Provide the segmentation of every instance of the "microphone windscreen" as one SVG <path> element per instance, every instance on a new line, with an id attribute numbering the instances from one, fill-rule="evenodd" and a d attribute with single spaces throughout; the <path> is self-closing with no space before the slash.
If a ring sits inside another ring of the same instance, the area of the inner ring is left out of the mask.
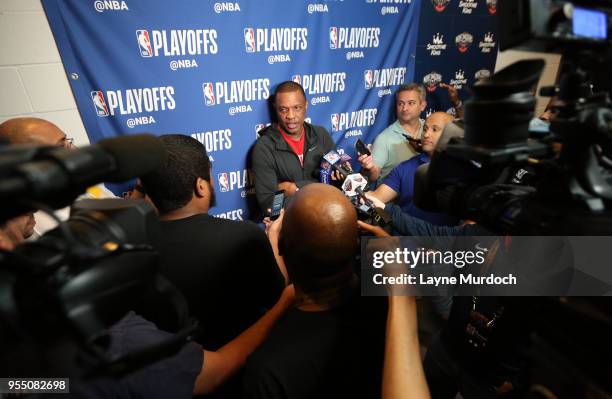
<path id="1" fill-rule="evenodd" d="M 333 165 L 339 161 L 340 160 L 340 156 L 335 150 L 331 150 L 331 151 L 324 155 L 323 158 L 323 159 L 327 161 L 332 165 Z"/>
<path id="2" fill-rule="evenodd" d="M 135 135 L 129 135 L 100 140 L 97 144 L 114 158 L 116 165 L 115 171 L 105 179 L 111 182 L 122 182 L 142 175 L 152 171 L 157 168 L 162 166 L 166 158 L 166 151 L 164 145 L 156 136 L 148 134 L 139 134 Z"/>

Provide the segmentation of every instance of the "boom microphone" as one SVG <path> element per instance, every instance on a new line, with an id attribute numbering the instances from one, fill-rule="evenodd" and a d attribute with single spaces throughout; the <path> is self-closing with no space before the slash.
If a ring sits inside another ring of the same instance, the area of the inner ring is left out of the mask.
<path id="1" fill-rule="evenodd" d="M 98 144 L 76 149 L 68 149 L 53 147 L 32 147 L 31 151 L 24 152 L 23 147 L 5 147 L 0 150 L 0 200 L 9 205 L 0 209 L 0 221 L 10 218 L 34 209 L 33 201 L 43 203 L 57 209 L 68 205 L 90 186 L 103 182 L 120 182 L 143 175 L 162 165 L 166 156 L 165 148 L 154 135 L 141 134 L 101 140 Z M 15 161 L 16 156 L 22 160 Z"/>

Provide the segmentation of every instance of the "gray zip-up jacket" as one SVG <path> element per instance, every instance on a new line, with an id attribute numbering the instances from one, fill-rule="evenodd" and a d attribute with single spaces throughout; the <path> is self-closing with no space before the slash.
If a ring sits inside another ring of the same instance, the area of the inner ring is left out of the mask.
<path id="1" fill-rule="evenodd" d="M 264 212 L 271 207 L 273 197 L 279 182 L 294 182 L 298 188 L 310 183 L 319 181 L 319 175 L 320 165 L 323 155 L 335 148 L 336 146 L 326 129 L 320 126 L 315 126 L 305 122 L 304 166 L 302 167 L 297 156 L 282 136 L 275 123 L 260 131 L 260 137 L 256 142 L 252 151 L 252 169 L 256 194 L 260 208 Z"/>

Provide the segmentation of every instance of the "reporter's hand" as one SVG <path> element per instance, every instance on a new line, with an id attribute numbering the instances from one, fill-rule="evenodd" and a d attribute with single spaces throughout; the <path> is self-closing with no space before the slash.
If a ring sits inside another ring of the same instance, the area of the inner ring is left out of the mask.
<path id="1" fill-rule="evenodd" d="M 283 190 L 285 191 L 284 195 L 287 197 L 290 197 L 294 195 L 298 190 L 298 189 L 297 185 L 293 182 L 279 182 L 277 186 L 278 191 Z"/>
<path id="2" fill-rule="evenodd" d="M 284 217 L 284 209 L 281 208 L 279 216 L 276 220 L 272 221 L 269 217 L 264 218 L 265 232 L 267 235 L 274 254 L 275 259 L 279 268 L 279 269 L 284 277 L 286 284 L 288 281 L 288 275 L 284 261 L 283 257 L 280 255 L 279 246 L 279 238 L 282 225 Z"/>
<path id="3" fill-rule="evenodd" d="M 360 230 L 366 232 L 370 233 L 377 237 L 388 237 L 392 236 L 379 226 L 374 226 L 358 220 L 357 222 Z"/>
<path id="4" fill-rule="evenodd" d="M 365 191 L 364 196 L 374 203 L 375 207 L 383 209 L 385 208 L 385 203 L 380 200 L 371 193 L 373 192 L 366 192 Z"/>
<path id="5" fill-rule="evenodd" d="M 363 154 L 358 157 L 358 161 L 363 169 L 367 170 L 368 171 L 372 169 L 375 166 L 372 155 L 367 155 Z"/>
<path id="6" fill-rule="evenodd" d="M 335 171 L 331 172 L 330 177 L 332 181 L 342 183 L 344 180 L 343 175 L 337 170 L 333 170 Z"/>
<path id="7" fill-rule="evenodd" d="M 262 220 L 265 226 L 265 231 L 268 237 L 272 237 L 277 238 L 281 230 L 284 213 L 284 209 L 281 209 L 279 217 L 275 220 L 271 220 L 270 217 L 266 217 Z M 269 208 L 267 212 L 272 212 Z"/>
<path id="8" fill-rule="evenodd" d="M 439 86 L 448 90 L 448 93 L 449 99 L 451 103 L 454 107 L 457 107 L 460 103 L 460 101 L 458 91 L 455 85 L 452 85 L 444 83 L 440 83 Z"/>
<path id="9" fill-rule="evenodd" d="M 291 307 L 296 301 L 296 294 L 295 289 L 293 284 L 288 284 L 284 289 L 278 302 L 281 303 L 287 308 Z"/>

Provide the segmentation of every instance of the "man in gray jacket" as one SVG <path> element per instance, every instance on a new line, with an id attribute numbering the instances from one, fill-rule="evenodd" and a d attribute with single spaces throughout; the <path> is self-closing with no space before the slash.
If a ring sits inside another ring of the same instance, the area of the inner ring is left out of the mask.
<path id="1" fill-rule="evenodd" d="M 277 86 L 274 96 L 274 107 L 277 117 L 277 123 L 271 125 L 261 131 L 252 153 L 252 168 L 257 199 L 260 207 L 264 212 L 271 207 L 272 200 L 275 192 L 284 189 L 286 197 L 293 196 L 300 187 L 310 183 L 319 181 L 319 175 L 320 165 L 323 155 L 335 148 L 335 144 L 326 129 L 320 126 L 314 126 L 304 121 L 308 105 L 304 90 L 300 84 L 290 81 L 286 81 Z"/>

